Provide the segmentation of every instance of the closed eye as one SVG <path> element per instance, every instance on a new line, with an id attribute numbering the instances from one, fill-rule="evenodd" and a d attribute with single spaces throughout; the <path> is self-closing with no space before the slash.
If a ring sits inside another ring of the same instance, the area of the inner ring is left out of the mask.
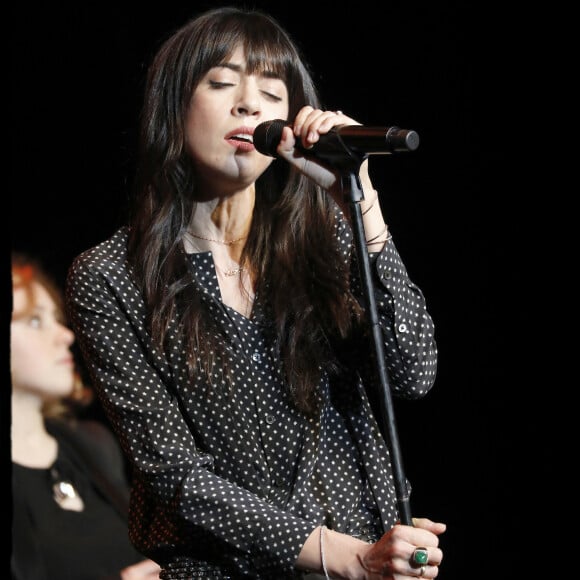
<path id="1" fill-rule="evenodd" d="M 272 100 L 278 102 L 282 101 L 282 98 L 276 95 L 266 91 L 262 91 L 262 93 Z"/>
<path id="2" fill-rule="evenodd" d="M 209 83 L 210 87 L 218 89 L 218 88 L 229 87 L 234 86 L 234 83 L 229 83 L 216 81 L 210 80 Z"/>

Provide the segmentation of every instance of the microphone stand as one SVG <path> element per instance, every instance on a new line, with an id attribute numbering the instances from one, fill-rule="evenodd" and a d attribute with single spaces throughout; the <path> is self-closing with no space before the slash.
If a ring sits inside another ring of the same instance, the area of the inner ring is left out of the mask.
<path id="1" fill-rule="evenodd" d="M 372 335 L 377 376 L 381 388 L 379 393 L 380 415 L 379 425 L 385 442 L 389 444 L 394 474 L 394 481 L 401 524 L 413 525 L 410 507 L 409 490 L 404 472 L 389 381 L 386 366 L 382 333 L 380 328 L 372 281 L 371 267 L 367 247 L 360 202 L 365 198 L 358 174 L 362 162 L 367 158 L 368 154 L 357 154 L 345 146 L 343 153 L 336 153 L 326 159 L 334 168 L 341 171 L 341 182 L 345 200 L 349 203 L 355 245 L 359 261 L 359 268 L 368 318 Z"/>

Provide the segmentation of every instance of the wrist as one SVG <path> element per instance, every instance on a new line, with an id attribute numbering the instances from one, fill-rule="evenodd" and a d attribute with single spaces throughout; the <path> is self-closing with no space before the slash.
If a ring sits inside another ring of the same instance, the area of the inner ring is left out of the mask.
<path id="1" fill-rule="evenodd" d="M 352 537 L 346 534 L 341 533 L 331 530 L 323 529 L 324 538 L 323 542 L 324 552 L 324 572 L 333 579 L 338 580 L 365 580 L 368 576 L 362 564 L 366 554 L 372 546 L 361 540 Z"/>
<path id="2" fill-rule="evenodd" d="M 367 237 L 366 241 L 366 245 L 369 249 L 369 251 L 377 251 L 377 249 L 383 246 L 392 237 L 388 229 L 388 225 L 383 223 L 382 229 L 379 232 L 379 233 L 371 237 Z"/>

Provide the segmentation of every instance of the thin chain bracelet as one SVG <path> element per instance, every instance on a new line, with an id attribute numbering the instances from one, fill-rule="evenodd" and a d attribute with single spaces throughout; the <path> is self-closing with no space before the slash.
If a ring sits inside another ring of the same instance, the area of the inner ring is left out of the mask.
<path id="1" fill-rule="evenodd" d="M 326 580 L 331 580 L 327 570 L 325 555 L 324 542 L 324 538 L 325 534 L 326 526 L 322 525 L 320 529 L 320 549 L 321 561 L 324 574 Z"/>
<path id="2" fill-rule="evenodd" d="M 369 246 L 381 244 L 387 244 L 385 243 L 392 239 L 392 235 L 390 232 L 387 237 L 383 240 L 379 240 L 371 242 L 367 242 L 366 245 Z"/>
<path id="3" fill-rule="evenodd" d="M 387 232 L 388 228 L 387 224 L 386 223 L 383 229 L 379 234 L 368 240 L 366 240 L 366 244 L 368 245 L 371 244 L 376 241 L 376 240 Z"/>
<path id="4" fill-rule="evenodd" d="M 368 241 L 366 241 L 366 246 L 369 247 L 369 246 L 382 244 L 383 245 L 387 243 L 388 241 L 392 239 L 392 233 L 389 231 L 385 239 L 383 240 L 377 239 L 379 238 L 387 231 L 388 227 L 389 226 L 385 226 L 385 229 L 379 234 L 373 238 L 372 238 Z"/>

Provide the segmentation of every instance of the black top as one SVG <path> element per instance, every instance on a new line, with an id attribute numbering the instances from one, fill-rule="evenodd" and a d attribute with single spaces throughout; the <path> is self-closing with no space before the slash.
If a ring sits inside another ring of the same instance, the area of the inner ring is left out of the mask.
<path id="1" fill-rule="evenodd" d="M 105 427 L 95 422 L 82 422 L 73 430 L 65 425 L 49 422 L 49 429 L 58 441 L 58 456 L 51 468 L 31 468 L 12 463 L 13 502 L 12 551 L 11 569 L 13 580 L 98 580 L 118 578 L 121 569 L 144 558 L 132 545 L 128 536 L 126 516 L 128 483 L 124 478 L 124 464 L 116 442 Z M 79 512 L 63 509 L 54 498 L 53 485 L 60 481 L 69 481 L 84 501 L 84 510 Z"/>
<path id="2" fill-rule="evenodd" d="M 165 350 L 156 349 L 146 328 L 146 310 L 127 261 L 127 231 L 124 227 L 109 239 L 74 260 L 66 286 L 69 314 L 96 388 L 134 466 L 130 529 L 138 547 L 164 567 L 164 578 L 190 578 L 201 560 L 224 571 L 221 577 L 273 579 L 293 577 L 295 561 L 307 537 L 319 523 L 345 533 L 372 537 L 393 525 L 398 515 L 388 449 L 377 427 L 367 389 L 372 390 L 371 345 L 352 336 L 342 347 L 344 371 L 338 378 L 323 374 L 319 389 L 320 415 L 310 419 L 290 404 L 263 297 L 257 296 L 251 317 L 245 318 L 222 302 L 211 253 L 190 255 L 194 282 L 226 345 L 227 364 L 234 378 L 230 388 L 216 372 L 212 386 L 207 384 L 203 372 L 191 382 L 176 323 L 169 328 Z M 389 241 L 382 252 L 372 257 L 373 280 L 391 387 L 395 395 L 411 399 L 423 397 L 433 385 L 436 371 L 434 329 L 421 291 L 410 279 L 393 242 Z M 361 294 L 350 229 L 343 219 L 337 229 L 337 241 L 346 262 L 351 264 L 353 292 Z"/>

